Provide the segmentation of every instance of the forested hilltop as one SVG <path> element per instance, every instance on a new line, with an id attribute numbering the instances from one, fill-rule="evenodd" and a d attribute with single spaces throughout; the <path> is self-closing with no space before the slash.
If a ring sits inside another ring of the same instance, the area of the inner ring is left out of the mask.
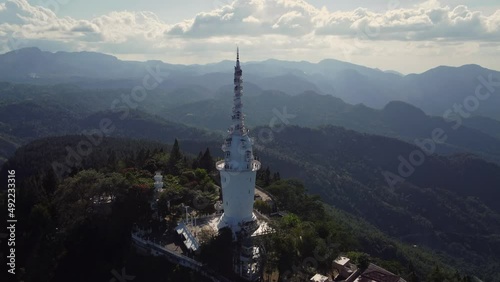
<path id="1" fill-rule="evenodd" d="M 276 224 L 277 233 L 270 237 L 270 244 L 275 247 L 275 255 L 269 259 L 269 265 L 284 272 L 295 266 L 297 279 L 307 276 L 309 270 L 300 267 L 311 251 L 317 248 L 328 251 L 329 259 L 340 253 L 349 253 L 353 258 L 368 259 L 411 281 L 461 281 L 465 274 L 475 275 L 486 281 L 498 281 L 496 268 L 498 244 L 498 211 L 486 203 L 485 195 L 474 189 L 468 190 L 467 182 L 460 186 L 427 186 L 423 180 L 427 178 L 425 165 L 419 167 L 423 172 L 392 188 L 388 188 L 381 172 L 394 166 L 391 162 L 381 163 L 381 156 L 386 157 L 411 149 L 410 145 L 393 139 L 361 134 L 334 127 L 319 130 L 291 127 L 273 135 L 275 139 L 256 149 L 259 157 L 270 169 L 271 178 L 264 175 L 269 169 L 263 169 L 257 182 L 277 197 L 279 207 L 291 213 Z M 127 272 L 137 276 L 154 278 L 165 274 L 175 281 L 176 273 L 194 281 L 202 281 L 189 271 L 172 267 L 156 268 L 152 266 L 168 263 L 159 259 L 146 263 L 128 250 L 131 223 L 151 218 L 146 198 L 152 186 L 153 171 L 162 169 L 176 178 L 196 169 L 212 174 L 206 163 L 200 167 L 201 151 L 217 152 L 218 143 L 183 140 L 179 142 L 184 156 L 175 165 L 175 170 L 169 169 L 170 147 L 155 142 L 107 138 L 64 179 L 59 179 L 52 171 L 52 161 L 66 158 L 65 146 L 76 146 L 83 136 L 66 136 L 42 139 L 23 146 L 3 168 L 16 169 L 19 181 L 19 210 L 21 242 L 20 257 L 25 270 L 25 281 L 35 281 L 33 277 L 43 277 L 52 281 L 61 280 L 80 272 L 82 281 L 109 276 L 111 269 L 120 269 L 126 265 Z M 437 173 L 454 170 L 449 165 L 466 165 L 465 174 L 483 178 L 483 188 L 489 193 L 499 174 L 497 166 L 468 156 L 449 158 L 435 156 L 429 158 L 430 169 Z M 189 201 L 201 192 L 186 183 L 204 179 L 201 173 L 194 179 L 181 180 L 175 185 L 167 185 L 171 190 L 169 196 Z M 93 204 L 87 200 L 103 190 L 117 197 L 110 209 L 104 210 L 82 208 Z M 459 176 L 441 174 L 443 184 Z M 317 160 L 320 149 L 327 153 L 323 164 Z M 315 140 L 326 138 L 329 142 L 322 148 Z M 292 176 L 298 177 L 305 182 L 288 179 Z M 297 235 L 309 239 L 297 241 Z M 298 249 L 280 248 L 292 245 Z M 305 192 L 319 195 L 313 198 Z M 218 180 L 216 173 L 210 181 Z M 312 142 L 306 147 L 302 142 Z M 379 148 L 385 148 L 383 155 Z M 281 179 L 275 177 L 278 171 Z"/>

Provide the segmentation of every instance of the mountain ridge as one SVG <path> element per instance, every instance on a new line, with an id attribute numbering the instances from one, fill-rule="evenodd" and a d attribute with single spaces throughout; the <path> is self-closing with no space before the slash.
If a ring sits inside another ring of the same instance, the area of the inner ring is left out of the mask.
<path id="1" fill-rule="evenodd" d="M 259 62 L 242 62 L 245 82 L 252 83 L 264 90 L 280 90 L 293 96 L 308 90 L 337 97 L 352 105 L 362 103 L 372 108 L 381 109 L 392 100 L 401 100 L 419 107 L 427 114 L 441 116 L 456 104 L 463 104 L 485 80 L 493 79 L 486 89 L 492 93 L 499 87 L 496 82 L 500 81 L 500 72 L 472 64 L 457 67 L 447 66 L 439 66 L 418 74 L 410 74 L 402 76 L 392 71 L 386 71 L 333 59 L 325 59 L 317 63 L 270 59 Z M 196 86 L 208 88 L 208 96 L 213 96 L 221 88 L 231 83 L 233 64 L 229 60 L 203 65 L 189 65 L 171 64 L 156 60 L 149 60 L 145 62 L 120 60 L 113 56 L 92 52 L 59 52 L 53 53 L 34 48 L 29 48 L 9 52 L 0 56 L 0 76 L 2 80 L 20 83 L 43 84 L 71 83 L 93 89 L 97 87 L 118 88 L 126 85 L 131 88 L 142 83 L 143 79 L 153 73 L 159 73 L 165 76 L 158 88 L 165 89 Z M 482 102 L 472 111 L 472 115 L 485 116 L 500 121 L 500 95 L 489 95 L 486 102 Z M 31 54 L 24 57 L 23 53 Z"/>

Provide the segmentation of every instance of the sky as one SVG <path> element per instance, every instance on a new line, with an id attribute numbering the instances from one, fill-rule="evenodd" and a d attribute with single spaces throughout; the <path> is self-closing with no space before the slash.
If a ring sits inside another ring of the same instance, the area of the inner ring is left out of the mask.
<path id="1" fill-rule="evenodd" d="M 125 60 L 161 60 L 165 62 L 183 64 L 208 63 L 234 59 L 236 45 L 240 47 L 242 61 L 259 61 L 269 59 L 316 62 L 330 58 L 386 70 L 394 70 L 404 73 L 419 73 L 440 65 L 460 66 L 466 64 L 477 64 L 500 71 L 500 1 L 493 0 L 315 0 L 146 0 L 0 0 L 0 54 L 20 48 L 35 46 L 47 51 L 92 51 L 110 54 Z"/>

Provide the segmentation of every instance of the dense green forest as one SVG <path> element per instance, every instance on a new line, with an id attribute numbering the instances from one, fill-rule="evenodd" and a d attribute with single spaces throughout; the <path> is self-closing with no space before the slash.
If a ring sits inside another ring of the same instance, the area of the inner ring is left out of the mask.
<path id="1" fill-rule="evenodd" d="M 446 261 L 462 268 L 471 270 L 480 277 L 488 275 L 486 280 L 496 281 L 499 279 L 497 270 L 499 245 L 498 236 L 500 229 L 499 211 L 496 197 L 500 180 L 500 168 L 497 164 L 489 163 L 470 155 L 457 155 L 450 158 L 436 155 L 426 156 L 424 163 L 416 167 L 412 175 L 390 186 L 386 178 L 387 172 L 397 173 L 400 162 L 399 155 L 407 158 L 416 147 L 393 139 L 377 136 L 365 135 L 335 127 L 326 127 L 318 130 L 295 127 L 288 127 L 282 131 L 273 135 L 273 140 L 263 145 L 261 155 L 271 167 L 281 168 L 281 177 L 299 176 L 303 180 L 310 193 L 319 195 L 323 201 L 349 213 L 361 217 L 391 236 L 413 245 L 431 248 L 447 256 Z"/>
<path id="2" fill-rule="evenodd" d="M 408 282 L 425 281 L 471 281 L 472 277 L 462 274 L 457 270 L 453 270 L 447 265 L 441 263 L 446 259 L 425 249 L 416 250 L 412 247 L 401 243 L 384 235 L 374 227 L 341 211 L 333 209 L 322 203 L 319 197 L 307 195 L 304 185 L 299 181 L 292 179 L 275 181 L 265 188 L 277 198 L 279 208 L 288 212 L 285 216 L 274 223 L 273 227 L 277 231 L 270 236 L 263 238 L 263 243 L 270 251 L 265 262 L 280 269 L 280 277 L 285 277 L 290 281 L 307 281 L 317 270 L 327 273 L 331 266 L 331 261 L 341 254 L 346 255 L 361 267 L 366 267 L 369 262 L 375 263 L 394 273 L 406 278 Z"/>
<path id="3" fill-rule="evenodd" d="M 144 257 L 131 250 L 130 243 L 130 233 L 134 222 L 143 222 L 151 219 L 150 208 L 148 201 L 153 181 L 151 171 L 143 170 L 143 166 L 156 169 L 154 162 L 163 160 L 166 153 L 161 153 L 166 147 L 159 144 L 124 140 L 113 140 L 100 147 L 108 153 L 94 152 L 85 165 L 91 165 L 96 169 L 86 169 L 80 168 L 72 174 L 58 178 L 50 167 L 41 161 L 47 157 L 45 150 L 37 151 L 20 152 L 20 156 L 29 153 L 31 161 L 41 162 L 41 166 L 33 166 L 27 171 L 27 163 L 10 163 L 8 168 L 15 169 L 18 182 L 16 215 L 19 220 L 17 231 L 17 249 L 18 281 L 110 281 L 125 274 L 138 277 L 134 281 L 206 281 L 202 277 L 181 267 L 173 265 L 162 258 Z M 52 152 L 48 155 L 55 157 L 59 152 L 53 147 L 62 145 L 52 139 L 41 146 Z M 96 204 L 103 195 L 110 196 L 114 199 L 110 205 Z M 59 141 L 67 144 L 78 139 L 63 138 Z"/>
<path id="4" fill-rule="evenodd" d="M 38 138 L 71 134 L 91 134 L 100 128 L 100 122 L 104 119 L 111 121 L 113 130 L 105 134 L 109 135 L 136 138 L 146 138 L 166 142 L 169 135 L 181 138 L 204 139 L 211 139 L 211 133 L 166 120 L 156 115 L 156 113 L 166 111 L 180 104 L 200 100 L 200 96 L 195 97 L 180 90 L 158 90 L 151 92 L 143 103 L 136 103 L 134 107 L 124 103 L 122 96 L 125 90 L 100 89 L 89 90 L 70 85 L 41 86 L 37 85 L 22 85 L 0 82 L 0 164 L 13 154 L 16 148 Z"/>
<path id="5" fill-rule="evenodd" d="M 315 270 L 303 262 L 316 250 L 324 251 L 320 257 L 328 258 L 313 266 L 320 270 L 325 268 L 326 261 L 341 253 L 346 253 L 361 261 L 370 260 L 412 281 L 433 281 L 458 281 L 467 274 L 474 274 L 487 281 L 498 281 L 496 268 L 495 237 L 499 213 L 481 201 L 481 194 L 463 200 L 445 187 L 423 189 L 405 182 L 392 190 L 384 186 L 380 172 L 368 161 L 362 168 L 355 153 L 341 147 L 345 154 L 335 153 L 339 168 L 324 163 L 325 170 L 320 170 L 310 177 L 303 177 L 311 171 L 298 172 L 304 169 L 318 170 L 318 166 L 298 158 L 298 154 L 317 154 L 297 148 L 305 131 L 313 137 L 321 138 L 330 133 L 335 136 L 330 144 L 339 144 L 338 140 L 366 139 L 372 146 L 389 146 L 398 151 L 397 146 L 409 146 L 401 142 L 381 137 L 367 136 L 337 128 L 326 128 L 321 131 L 292 127 L 275 136 L 275 142 L 286 144 L 277 148 L 271 143 L 258 150 L 259 157 L 272 167 L 259 172 L 258 183 L 276 196 L 278 207 L 289 214 L 273 224 L 277 231 L 263 242 L 270 251 L 266 261 L 268 270 L 278 269 L 282 275 L 301 279 Z M 67 153 L 63 148 L 77 145 L 83 136 L 66 136 L 41 139 L 20 148 L 3 168 L 2 178 L 6 175 L 5 169 L 15 169 L 18 181 L 19 250 L 19 263 L 25 271 L 19 275 L 26 281 L 38 281 L 35 277 L 48 281 L 61 281 L 73 276 L 79 282 L 113 277 L 111 271 L 126 267 L 127 273 L 149 282 L 145 277 L 163 277 L 164 281 L 174 281 L 181 276 L 188 281 L 203 281 L 195 274 L 159 259 L 144 260 L 130 250 L 130 232 L 133 222 L 146 222 L 152 217 L 147 199 L 151 189 L 153 172 L 160 169 L 171 175 L 166 177 L 168 199 L 177 199 L 175 204 L 202 198 L 212 198 L 216 174 L 209 178 L 213 162 L 210 152 L 215 152 L 210 143 L 184 140 L 179 141 L 182 153 L 171 155 L 171 147 L 151 141 L 107 138 L 66 175 L 59 178 L 52 169 L 53 161 L 64 160 Z M 330 179 L 336 186 L 328 186 L 335 196 L 322 195 L 317 182 L 327 169 L 335 173 L 338 179 Z M 490 177 L 483 169 L 484 191 L 488 191 L 488 181 L 495 181 L 497 166 L 473 159 L 469 165 L 492 170 Z M 116 198 L 109 208 L 94 209 L 91 199 L 106 194 Z M 419 201 L 400 199 L 401 188 L 410 189 L 403 194 L 423 198 Z M 448 166 L 458 160 L 440 157 L 432 157 Z M 359 178 L 356 173 L 365 169 L 374 172 L 365 179 Z M 354 146 L 352 141 L 347 146 L 359 151 L 368 145 Z M 287 179 L 292 175 L 304 178 L 305 185 L 298 180 Z M 414 238 L 404 238 L 399 234 L 416 233 Z M 280 150 L 291 151 L 284 160 Z M 377 162 L 374 155 L 358 152 Z M 373 183 L 368 189 L 361 181 Z M 417 209 L 421 204 L 429 213 Z M 476 263 L 482 267 L 480 272 L 474 268 Z M 150 267 L 158 264 L 167 265 L 161 268 Z M 462 162 L 468 162 L 469 157 L 462 156 Z M 295 141 L 287 143 L 282 138 Z M 429 241 L 422 240 L 429 235 Z"/>

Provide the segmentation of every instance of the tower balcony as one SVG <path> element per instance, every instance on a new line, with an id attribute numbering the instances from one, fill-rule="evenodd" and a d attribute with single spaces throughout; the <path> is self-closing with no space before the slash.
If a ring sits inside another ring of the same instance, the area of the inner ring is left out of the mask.
<path id="1" fill-rule="evenodd" d="M 230 164 L 224 160 L 223 160 L 216 162 L 216 169 L 220 171 L 233 171 L 231 170 L 237 171 L 238 169 L 238 167 L 234 167 Z"/>
<path id="2" fill-rule="evenodd" d="M 260 169 L 261 168 L 261 164 L 260 161 L 254 160 L 252 160 L 251 165 L 251 167 L 252 171 L 256 171 Z"/>
<path id="3" fill-rule="evenodd" d="M 220 171 L 224 170 L 228 171 L 235 170 L 246 171 L 250 170 L 252 171 L 256 171 L 260 169 L 261 168 L 261 164 L 260 162 L 256 160 L 253 160 L 247 165 L 245 170 L 245 166 L 241 167 L 233 167 L 224 160 L 221 160 L 216 163 L 216 169 Z"/>
<path id="4" fill-rule="evenodd" d="M 223 170 L 225 170 L 225 161 L 223 160 L 219 161 L 216 164 L 216 169 L 220 171 Z"/>

